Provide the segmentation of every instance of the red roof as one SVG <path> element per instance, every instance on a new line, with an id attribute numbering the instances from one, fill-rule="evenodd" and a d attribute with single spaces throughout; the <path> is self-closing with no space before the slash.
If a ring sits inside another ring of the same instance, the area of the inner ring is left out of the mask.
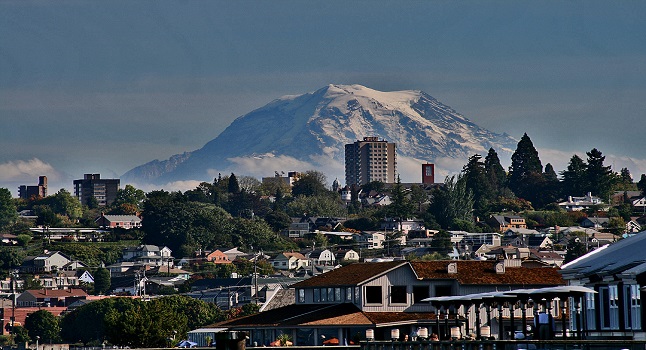
<path id="1" fill-rule="evenodd" d="M 26 290 L 26 292 L 32 295 L 37 298 L 66 297 L 76 297 L 89 296 L 84 290 L 80 289 L 53 290 L 39 289 L 37 290 Z"/>
<path id="2" fill-rule="evenodd" d="M 353 286 L 380 275 L 393 269 L 408 264 L 404 261 L 395 261 L 393 262 L 369 263 L 354 263 L 305 280 L 291 286 L 297 288 L 304 287 Z"/>
<path id="3" fill-rule="evenodd" d="M 410 263 L 420 279 L 456 279 L 460 284 L 465 285 L 473 284 L 500 285 L 564 285 L 565 283 L 557 268 L 506 267 L 504 273 L 496 273 L 494 267 L 496 262 L 492 261 L 426 261 Z M 456 263 L 457 269 L 457 273 L 449 274 L 447 268 L 450 263 Z"/>
<path id="4" fill-rule="evenodd" d="M 433 320 L 437 317 L 434 313 L 382 312 L 363 312 L 353 304 L 347 303 L 339 304 L 294 304 L 276 309 L 270 310 L 249 316 L 218 323 L 208 327 L 274 327 L 278 326 L 285 327 L 316 326 L 371 326 L 383 323 L 398 322 L 416 322 L 420 320 Z"/>
<path id="5" fill-rule="evenodd" d="M 409 263 L 419 278 L 424 280 L 433 279 L 453 279 L 464 285 L 551 285 L 561 285 L 566 284 L 556 268 L 505 267 L 505 273 L 496 273 L 494 268 L 496 261 L 420 261 Z M 356 263 L 316 276 L 295 284 L 291 287 L 299 288 L 308 287 L 318 287 L 353 286 L 377 277 L 394 269 L 409 264 L 401 260 L 392 262 L 370 263 Z M 449 274 L 447 268 L 450 263 L 455 263 L 457 267 L 457 273 Z"/>

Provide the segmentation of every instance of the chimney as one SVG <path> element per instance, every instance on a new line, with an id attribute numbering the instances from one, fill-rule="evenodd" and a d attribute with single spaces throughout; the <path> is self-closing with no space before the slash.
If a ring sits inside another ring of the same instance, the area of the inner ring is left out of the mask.
<path id="1" fill-rule="evenodd" d="M 457 263 L 455 262 L 451 262 L 453 263 L 449 263 L 447 267 L 447 272 L 450 274 L 457 274 L 458 270 L 457 267 Z"/>
<path id="2" fill-rule="evenodd" d="M 494 266 L 494 267 L 496 274 L 504 274 L 505 272 L 505 265 L 504 261 L 500 261 L 502 262 L 497 262 Z"/>

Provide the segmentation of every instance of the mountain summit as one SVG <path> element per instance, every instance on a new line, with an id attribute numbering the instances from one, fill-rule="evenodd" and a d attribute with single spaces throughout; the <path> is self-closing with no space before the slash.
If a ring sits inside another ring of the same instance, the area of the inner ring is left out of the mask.
<path id="1" fill-rule="evenodd" d="M 397 144 L 398 170 L 405 179 L 407 163 L 415 174 L 409 174 L 412 182 L 417 178 L 421 168 L 418 164 L 424 162 L 436 162 L 440 168 L 443 162 L 449 164 L 453 160 L 460 160 L 460 168 L 472 154 L 485 154 L 491 146 L 502 154 L 512 153 L 517 141 L 505 134 L 497 134 L 482 128 L 426 93 L 412 90 L 389 92 L 382 92 L 359 85 L 335 85 L 331 84 L 312 93 L 285 96 L 238 118 L 217 137 L 198 150 L 176 155 L 165 161 L 156 160 L 135 168 L 123 175 L 122 180 L 137 183 L 151 183 L 160 184 L 182 180 L 212 181 L 218 172 L 227 173 L 232 171 L 243 175 L 269 176 L 276 170 L 299 170 L 319 169 L 328 175 L 332 173 L 343 179 L 344 145 L 369 136 L 376 136 Z"/>

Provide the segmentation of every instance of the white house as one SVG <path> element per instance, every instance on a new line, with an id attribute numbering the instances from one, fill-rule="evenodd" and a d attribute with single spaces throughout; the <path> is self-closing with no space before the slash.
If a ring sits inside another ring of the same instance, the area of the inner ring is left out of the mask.
<path id="1" fill-rule="evenodd" d="M 379 249 L 384 247 L 385 237 L 385 233 L 375 232 L 365 232 L 358 234 L 354 234 L 353 237 L 354 241 L 358 244 L 360 248 L 365 249 Z"/>

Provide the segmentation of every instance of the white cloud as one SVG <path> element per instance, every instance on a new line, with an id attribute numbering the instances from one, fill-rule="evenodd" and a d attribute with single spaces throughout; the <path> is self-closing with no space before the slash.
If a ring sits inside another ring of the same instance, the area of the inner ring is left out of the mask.
<path id="1" fill-rule="evenodd" d="M 31 180 L 32 182 L 36 180 L 38 176 L 44 175 L 48 177 L 48 180 L 54 181 L 58 181 L 61 177 L 60 173 L 54 169 L 54 167 L 49 164 L 44 162 L 37 158 L 32 159 L 27 161 L 23 160 L 10 161 L 5 163 L 0 164 L 0 181 L 10 182 L 19 181 L 26 182 Z"/>

